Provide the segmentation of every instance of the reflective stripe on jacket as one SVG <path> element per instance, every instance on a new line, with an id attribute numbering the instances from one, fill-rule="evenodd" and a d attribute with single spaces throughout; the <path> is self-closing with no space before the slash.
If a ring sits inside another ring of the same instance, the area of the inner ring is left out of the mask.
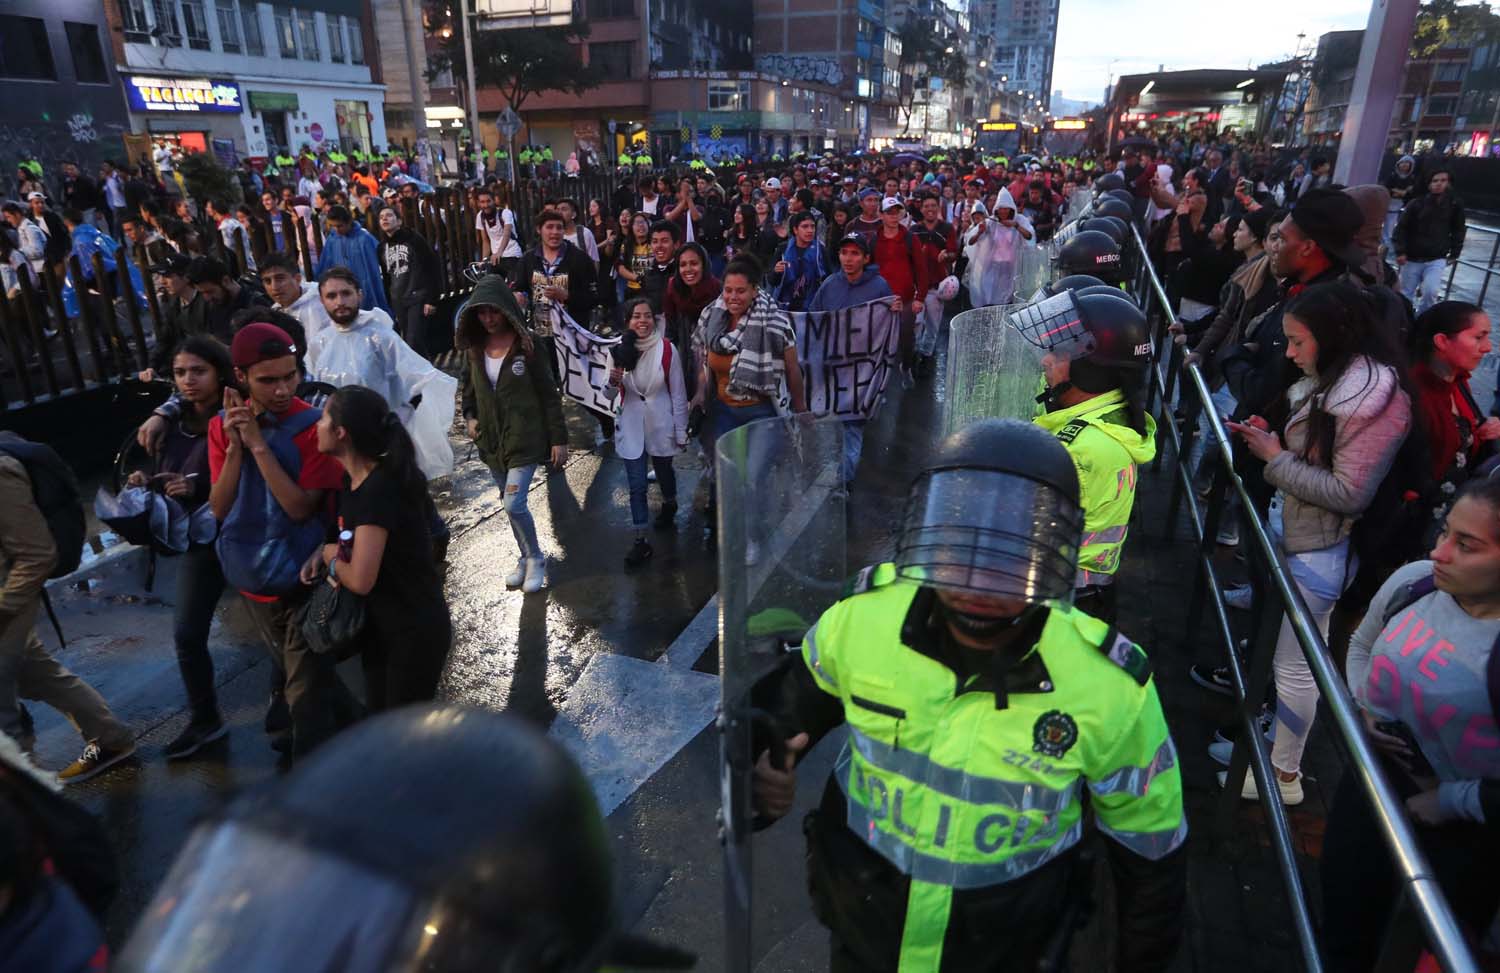
<path id="1" fill-rule="evenodd" d="M 954 669 L 903 642 L 901 630 L 921 586 L 895 577 L 892 564 L 876 568 L 871 587 L 828 608 L 802 642 L 803 661 L 817 686 L 841 702 L 849 733 L 834 772 L 845 799 L 848 830 L 862 843 L 910 879 L 900 951 L 900 973 L 937 973 L 955 891 L 1000 885 L 1028 875 L 1072 848 L 1083 834 L 1083 787 L 1088 787 L 1098 827 L 1121 846 L 1146 859 L 1158 860 L 1181 846 L 1186 834 L 1176 753 L 1142 652 L 1122 636 L 1101 651 L 1111 627 L 1070 608 L 1052 607 L 1029 659 L 1043 674 L 1034 691 L 1010 691 L 1002 708 L 980 676 L 956 681 Z"/>
<path id="2" fill-rule="evenodd" d="M 1152 461 L 1155 455 L 1155 423 L 1149 414 L 1145 416 L 1146 428 L 1144 435 L 1128 425 L 1125 397 L 1119 389 L 1097 396 L 1075 406 L 1039 415 L 1034 422 L 1059 438 L 1068 449 L 1078 473 L 1085 518 L 1084 533 L 1079 555 L 1077 587 L 1111 583 L 1119 562 L 1135 498 L 1138 465 Z"/>

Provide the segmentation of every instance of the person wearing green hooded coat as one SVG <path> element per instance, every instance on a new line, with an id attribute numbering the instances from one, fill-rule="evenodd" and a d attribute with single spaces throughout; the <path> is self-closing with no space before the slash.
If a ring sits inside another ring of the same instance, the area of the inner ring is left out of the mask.
<path id="1" fill-rule="evenodd" d="M 502 274 L 493 274 L 482 277 L 458 317 L 457 344 L 467 352 L 466 366 L 461 374 L 461 402 L 467 430 L 496 483 L 520 553 L 516 566 L 505 578 L 506 587 L 533 594 L 546 585 L 546 565 L 528 503 L 530 484 L 542 463 L 561 469 L 568 457 L 567 435 L 558 388 L 551 364 L 533 341 L 521 309 Z"/>

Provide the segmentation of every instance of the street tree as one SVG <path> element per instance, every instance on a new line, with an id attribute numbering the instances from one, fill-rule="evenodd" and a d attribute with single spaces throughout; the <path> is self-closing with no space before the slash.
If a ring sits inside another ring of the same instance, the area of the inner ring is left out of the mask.
<path id="1" fill-rule="evenodd" d="M 580 55 L 581 43 L 589 34 L 588 23 L 581 21 L 565 27 L 476 30 L 472 41 L 476 85 L 499 89 L 512 109 L 520 114 L 529 96 L 548 91 L 583 94 L 606 80 L 599 67 L 584 64 Z M 437 31 L 444 38 L 443 47 L 432 57 L 428 75 L 429 81 L 448 68 L 461 78 L 465 69 L 461 35 L 457 30 Z"/>
<path id="2" fill-rule="evenodd" d="M 951 90 L 963 87 L 968 81 L 968 65 L 966 57 L 955 38 L 946 37 L 934 30 L 930 21 L 922 21 L 915 17 L 908 17 L 897 34 L 902 46 L 899 64 L 902 76 L 913 76 L 914 82 L 909 91 L 903 90 L 898 106 L 905 116 L 903 134 L 909 134 L 918 94 L 922 92 L 924 100 L 931 98 L 931 80 L 940 78 Z"/>

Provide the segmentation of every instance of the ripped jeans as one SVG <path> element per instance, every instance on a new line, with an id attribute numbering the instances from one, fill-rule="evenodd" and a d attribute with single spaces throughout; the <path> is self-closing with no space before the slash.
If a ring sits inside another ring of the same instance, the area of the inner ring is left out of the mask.
<path id="1" fill-rule="evenodd" d="M 491 473 L 501 492 L 501 500 L 522 558 L 540 558 L 542 554 L 537 537 L 535 523 L 528 506 L 529 488 L 539 465 L 531 464 L 512 468 L 503 471 L 491 468 Z"/>

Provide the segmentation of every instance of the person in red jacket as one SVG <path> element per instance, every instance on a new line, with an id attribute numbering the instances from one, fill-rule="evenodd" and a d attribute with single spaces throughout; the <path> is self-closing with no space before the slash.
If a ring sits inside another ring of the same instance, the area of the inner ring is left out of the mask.
<path id="1" fill-rule="evenodd" d="M 897 299 L 896 310 L 901 316 L 901 355 L 907 366 L 913 365 L 915 343 L 915 319 L 932 285 L 922 248 L 911 231 L 904 226 L 905 206 L 899 197 L 890 196 L 883 199 L 881 207 L 882 225 L 874 240 L 873 255 L 881 275 L 886 281 Z"/>

